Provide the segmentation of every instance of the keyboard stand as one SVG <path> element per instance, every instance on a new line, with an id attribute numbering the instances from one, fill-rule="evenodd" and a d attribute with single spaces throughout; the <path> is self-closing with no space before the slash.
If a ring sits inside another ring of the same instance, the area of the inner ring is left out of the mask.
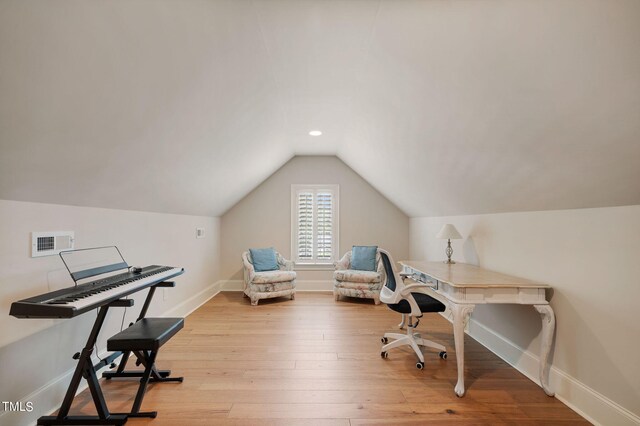
<path id="1" fill-rule="evenodd" d="M 98 335 L 103 325 L 109 307 L 128 307 L 133 306 L 133 299 L 119 299 L 99 308 L 98 314 L 86 343 L 81 352 L 75 354 L 73 358 L 79 360 L 74 372 L 63 401 L 57 415 L 40 417 L 37 422 L 38 425 L 124 425 L 128 419 L 127 415 L 110 413 L 107 406 L 95 371 L 109 364 L 122 353 L 116 353 L 112 354 L 94 366 L 91 358 Z M 70 416 L 69 412 L 82 378 L 86 379 L 98 416 L 84 415 Z"/>

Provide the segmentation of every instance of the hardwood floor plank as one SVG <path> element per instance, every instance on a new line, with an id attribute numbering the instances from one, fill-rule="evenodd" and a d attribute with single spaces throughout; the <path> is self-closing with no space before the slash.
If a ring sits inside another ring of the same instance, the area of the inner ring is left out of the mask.
<path id="1" fill-rule="evenodd" d="M 266 392 L 262 390 L 250 390 L 246 389 L 238 390 L 224 390 L 203 390 L 199 395 L 195 395 L 191 398 L 179 395 L 175 392 L 155 392 L 153 396 L 149 395 L 149 402 L 160 402 L 174 400 L 193 400 L 197 402 L 214 401 L 218 403 L 227 403 L 288 404 L 339 403 L 407 403 L 400 389 L 391 391 L 378 389 L 340 390 L 280 390 L 272 392 Z"/>
<path id="2" fill-rule="evenodd" d="M 383 390 L 400 390 L 420 385 L 416 380 L 402 380 L 404 379 L 382 381 L 378 379 L 362 379 L 356 380 L 343 378 L 327 379 L 290 379 L 282 378 L 277 380 L 269 379 L 257 379 L 245 378 L 241 379 L 233 378 L 221 378 L 202 384 L 201 388 L 205 390 L 216 390 L 227 389 L 238 390 L 247 389 L 245 390 L 257 389 L 269 391 L 294 390 L 366 390 L 370 389 Z M 453 389 L 453 384 L 450 384 L 449 388 Z"/>
<path id="3" fill-rule="evenodd" d="M 197 426 L 290 426 L 350 426 L 349 419 L 240 419 L 222 418 L 208 419 L 204 418 L 198 419 L 189 419 L 189 423 L 182 423 L 179 419 L 171 418 L 164 418 L 160 415 L 152 421 L 153 426 L 174 426 L 178 425 Z M 127 423 L 133 425 L 142 424 L 143 420 L 135 419 Z"/>
<path id="4" fill-rule="evenodd" d="M 368 418 L 413 416 L 412 408 L 406 403 L 394 404 L 330 403 L 302 404 L 288 404 L 234 404 L 229 414 L 229 418 Z"/>
<path id="5" fill-rule="evenodd" d="M 222 370 L 226 371 L 235 370 L 245 371 L 248 367 L 260 370 L 264 369 L 277 370 L 291 370 L 295 368 L 296 360 L 255 360 L 243 362 L 240 358 L 235 360 L 193 360 L 189 361 L 188 369 L 195 369 Z M 185 364 L 183 360 L 175 359 L 163 361 L 163 368 L 172 369 L 181 367 Z"/>
<path id="6" fill-rule="evenodd" d="M 215 361 L 290 361 L 295 361 L 299 360 L 304 361 L 330 361 L 338 359 L 337 353 L 330 352 L 322 353 L 289 352 L 271 353 L 259 352 L 249 348 L 248 350 L 242 351 L 237 351 L 229 353 L 225 352 L 208 352 L 204 351 L 196 352 L 172 352 L 165 354 L 161 353 L 159 357 L 161 363 L 163 360 L 196 361 L 202 360 Z"/>

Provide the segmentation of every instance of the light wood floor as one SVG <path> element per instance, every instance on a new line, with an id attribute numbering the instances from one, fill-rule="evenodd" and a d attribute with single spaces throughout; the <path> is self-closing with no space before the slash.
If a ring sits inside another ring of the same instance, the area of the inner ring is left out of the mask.
<path id="1" fill-rule="evenodd" d="M 449 360 L 440 360 L 435 351 L 426 351 L 424 371 L 415 369 L 416 357 L 408 348 L 391 350 L 388 360 L 380 357 L 380 337 L 386 331 L 395 331 L 400 318 L 383 305 L 375 306 L 368 300 L 351 299 L 335 302 L 332 295 L 320 293 L 298 293 L 294 302 L 284 299 L 264 300 L 255 308 L 239 292 L 227 292 L 218 295 L 187 318 L 184 329 L 161 349 L 158 365 L 186 378 L 183 384 L 163 383 L 150 385 L 142 410 L 159 410 L 157 419 L 131 419 L 128 424 L 177 425 L 345 425 L 385 424 L 392 425 L 459 424 L 589 424 L 560 401 L 546 396 L 542 389 L 469 337 L 465 337 L 467 395 L 463 398 L 456 397 L 452 389 L 456 381 L 456 363 L 451 324 L 437 314 L 426 315 L 419 328 L 425 337 L 444 344 L 448 348 Z M 101 381 L 111 411 L 129 411 L 137 386 L 137 381 L 120 380 Z M 91 412 L 92 402 L 87 390 L 76 398 L 75 411 Z"/>

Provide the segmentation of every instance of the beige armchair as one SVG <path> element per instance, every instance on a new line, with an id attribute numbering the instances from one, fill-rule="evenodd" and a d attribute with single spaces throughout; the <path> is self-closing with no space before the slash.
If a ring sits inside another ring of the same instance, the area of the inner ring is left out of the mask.
<path id="1" fill-rule="evenodd" d="M 335 270 L 333 275 L 334 279 L 334 287 L 333 291 L 336 302 L 342 296 L 373 299 L 376 305 L 380 304 L 380 291 L 385 279 L 385 272 L 380 253 L 379 249 L 376 255 L 377 271 L 364 271 L 351 269 L 351 251 L 347 252 L 339 261 L 334 263 Z"/>
<path id="2" fill-rule="evenodd" d="M 280 253 L 276 252 L 276 254 L 279 270 L 270 271 L 256 272 L 252 262 L 250 252 L 249 251 L 242 253 L 242 257 L 244 276 L 244 293 L 246 297 L 249 297 L 253 306 L 257 305 L 260 299 L 290 296 L 292 300 L 295 298 L 296 274 L 293 270 L 294 262 L 285 259 Z"/>

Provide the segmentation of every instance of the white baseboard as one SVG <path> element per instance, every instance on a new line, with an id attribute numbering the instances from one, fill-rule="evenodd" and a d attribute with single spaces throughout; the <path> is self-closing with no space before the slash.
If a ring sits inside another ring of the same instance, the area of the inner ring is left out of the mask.
<path id="1" fill-rule="evenodd" d="M 71 369 L 63 374 L 53 379 L 38 389 L 26 396 L 18 400 L 24 402 L 29 401 L 33 403 L 34 410 L 31 412 L 15 412 L 9 411 L 0 413 L 0 425 L 13 425 L 18 426 L 35 424 L 38 418 L 53 412 L 58 409 L 71 379 L 74 369 Z M 220 292 L 223 282 L 218 281 L 160 315 L 166 317 L 171 316 L 186 317 Z M 81 392 L 87 388 L 86 380 L 82 380 L 80 385 L 76 394 Z M 105 348 L 99 348 L 99 357 L 104 358 L 108 353 Z M 101 373 L 106 367 L 98 371 L 98 377 L 100 377 Z"/>
<path id="2" fill-rule="evenodd" d="M 296 280 L 296 291 L 305 292 L 324 292 L 333 290 L 333 280 Z M 222 280 L 221 291 L 243 291 L 243 280 Z"/>
<path id="3" fill-rule="evenodd" d="M 561 401 L 587 420 L 596 425 L 617 426 L 627 426 L 640 425 L 640 417 L 633 413 L 556 367 L 552 366 L 550 370 L 549 380 L 551 389 L 555 392 L 555 396 Z M 539 385 L 539 360 L 538 356 L 520 347 L 501 335 L 472 319 L 469 322 L 468 334 L 473 338 L 530 379 Z"/>
<path id="4" fill-rule="evenodd" d="M 167 317 L 175 316 L 182 317 L 186 317 L 203 305 L 216 295 L 222 290 L 223 281 L 219 280 L 206 288 L 177 305 L 171 309 L 165 312 L 160 316 Z"/>

